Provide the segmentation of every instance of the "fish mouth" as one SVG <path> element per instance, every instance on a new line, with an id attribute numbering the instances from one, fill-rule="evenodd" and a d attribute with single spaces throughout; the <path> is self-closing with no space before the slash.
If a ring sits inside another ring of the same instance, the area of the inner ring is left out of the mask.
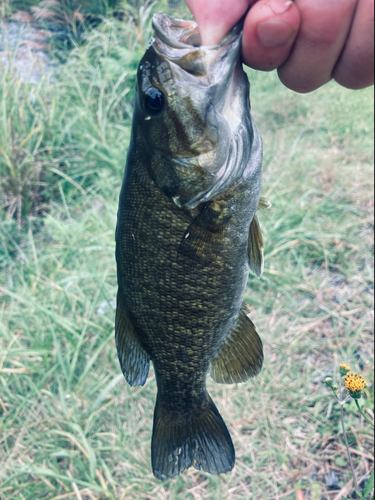
<path id="1" fill-rule="evenodd" d="M 229 81 L 235 65 L 240 57 L 242 37 L 243 19 L 235 25 L 218 45 L 206 46 L 202 45 L 200 32 L 196 22 L 172 18 L 164 14 L 154 14 L 152 21 L 154 32 L 150 45 L 163 60 L 167 61 L 174 76 L 176 85 L 175 90 L 182 96 L 189 93 L 198 86 L 202 89 L 216 84 L 220 81 L 226 85 Z"/>
<path id="2" fill-rule="evenodd" d="M 178 66 L 187 73 L 197 77 L 207 76 L 215 79 L 215 75 L 219 73 L 223 76 L 220 67 L 229 65 L 239 58 L 242 36 L 243 20 L 235 25 L 219 44 L 208 46 L 202 45 L 200 32 L 196 22 L 172 18 L 164 14 L 155 14 L 152 21 L 154 32 L 154 36 L 151 43 L 155 50 L 161 57 Z"/>
<path id="3" fill-rule="evenodd" d="M 158 13 L 153 16 L 152 24 L 155 33 L 155 37 L 171 48 L 176 49 L 190 49 L 200 47 L 204 47 L 218 50 L 216 49 L 228 44 L 235 39 L 241 34 L 243 26 L 243 20 L 236 24 L 221 42 L 218 44 L 210 46 L 203 46 L 198 26 L 196 22 L 172 18 L 162 13 Z"/>
<path id="4" fill-rule="evenodd" d="M 187 21 L 179 19 L 174 19 L 164 14 L 155 14 L 153 17 L 152 23 L 155 34 L 155 36 L 170 47 L 177 49 L 186 49 L 187 45 L 191 47 L 197 47 L 201 46 L 201 37 L 197 23 L 193 21 Z"/>

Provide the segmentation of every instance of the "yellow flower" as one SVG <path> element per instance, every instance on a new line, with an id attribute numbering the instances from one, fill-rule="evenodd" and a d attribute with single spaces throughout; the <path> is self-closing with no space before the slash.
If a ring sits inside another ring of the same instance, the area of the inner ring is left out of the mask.
<path id="1" fill-rule="evenodd" d="M 360 399 L 362 395 L 362 393 L 367 384 L 366 380 L 364 379 L 362 375 L 355 374 L 351 373 L 348 373 L 344 379 L 345 379 L 345 385 L 348 390 L 351 397 L 355 399 Z"/>
<path id="2" fill-rule="evenodd" d="M 342 362 L 340 366 L 340 374 L 341 376 L 345 376 L 351 369 L 351 367 L 346 363 Z"/>

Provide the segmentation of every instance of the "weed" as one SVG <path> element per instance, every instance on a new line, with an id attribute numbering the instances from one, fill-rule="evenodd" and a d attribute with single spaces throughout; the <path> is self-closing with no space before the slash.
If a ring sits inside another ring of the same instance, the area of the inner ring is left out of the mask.
<path id="1" fill-rule="evenodd" d="M 342 362 L 339 371 L 340 375 L 344 379 L 340 381 L 340 385 L 334 383 L 332 377 L 327 377 L 325 380 L 326 385 L 330 388 L 340 405 L 341 417 L 341 423 L 348 457 L 353 477 L 354 490 L 358 491 L 359 486 L 356 475 L 351 455 L 345 426 L 344 411 L 344 405 L 353 399 L 359 412 L 366 421 L 374 428 L 373 424 L 363 412 L 359 404 L 358 400 L 362 398 L 364 391 L 368 384 L 362 375 L 354 374 L 350 372 L 351 368 L 347 363 Z M 345 395 L 343 388 L 343 384 L 349 394 Z M 369 487 L 365 486 L 365 491 L 367 491 Z M 363 498 L 361 493 L 359 498 Z M 373 482 L 373 473 L 372 475 L 372 484 Z M 371 479 L 370 477 L 369 483 L 371 483 Z M 370 491 L 373 489 L 373 484 Z"/>

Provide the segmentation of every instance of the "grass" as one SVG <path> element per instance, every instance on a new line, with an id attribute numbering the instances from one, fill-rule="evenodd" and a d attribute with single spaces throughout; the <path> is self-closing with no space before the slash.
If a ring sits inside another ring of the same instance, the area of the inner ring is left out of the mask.
<path id="1" fill-rule="evenodd" d="M 0 180 L 4 188 L 0 200 L 8 218 L 16 214 L 18 221 L 27 214 L 46 209 L 45 205 L 57 195 L 58 184 L 61 180 L 67 188 L 67 195 L 85 192 L 104 171 L 111 171 L 121 175 L 129 137 L 129 126 L 131 114 L 132 85 L 138 60 L 142 52 L 136 33 L 131 24 L 108 21 L 99 30 L 91 34 L 89 43 L 81 48 L 77 47 L 53 77 L 45 78 L 37 85 L 24 84 L 14 71 L 12 65 L 2 73 L 2 83 L 0 89 L 0 103 L 2 108 L 0 126 Z"/>
<path id="2" fill-rule="evenodd" d="M 134 80 L 138 64 L 152 35 L 150 18 L 157 5 L 151 3 L 132 8 L 132 19 L 122 23 L 112 19 L 104 20 L 99 29 L 86 32 L 84 46 L 76 45 L 74 51 L 64 52 L 56 49 L 51 55 L 54 65 L 54 73 L 44 77 L 37 85 L 24 83 L 15 69 L 14 60 L 17 56 L 17 50 L 12 53 L 6 46 L 10 64 L 0 72 L 0 182 L 3 188 L 0 194 L 0 209 L 7 218 L 16 217 L 19 226 L 28 213 L 36 214 L 46 210 L 50 201 L 58 195 L 58 185 L 61 180 L 66 187 L 66 195 L 74 197 L 78 193 L 82 194 L 100 177 L 110 171 L 122 176 L 130 134 Z"/>
<path id="3" fill-rule="evenodd" d="M 264 140 L 264 195 L 272 201 L 273 208 L 260 214 L 266 245 L 266 267 L 263 279 L 249 278 L 246 300 L 265 345 L 265 368 L 255 380 L 239 385 L 221 386 L 208 379 L 209 391 L 229 427 L 237 452 L 236 468 L 229 474 L 218 477 L 191 470 L 172 480 L 160 483 L 152 475 L 150 465 L 150 442 L 156 386 L 152 370 L 144 388 L 130 388 L 121 376 L 114 343 L 114 312 L 111 305 L 116 294 L 114 243 L 117 203 L 128 142 L 134 72 L 143 49 L 133 24 L 108 21 L 91 33 L 85 46 L 76 48 L 54 78 L 34 87 L 18 81 L 10 69 L 0 88 L 3 103 L 0 120 L 14 151 L 26 151 L 11 158 L 28 158 L 22 168 L 41 162 L 41 172 L 31 191 L 39 196 L 19 215 L 6 204 L 14 195 L 9 187 L 0 222 L 0 496 L 1 500 L 68 499 L 218 499 L 295 500 L 298 488 L 303 491 L 305 500 L 341 500 L 340 490 L 352 479 L 346 458 L 339 411 L 323 381 L 336 370 L 343 359 L 373 383 L 373 255 L 373 179 L 373 97 L 370 89 L 353 93 L 332 83 L 310 95 L 298 95 L 282 87 L 275 74 L 251 72 L 253 113 Z M 373 435 L 352 404 L 346 406 L 347 431 L 358 478 L 368 475 L 373 468 Z M 373 415 L 373 385 L 369 387 L 364 405 L 366 414 Z M 2 180 L 9 177 L 3 153 L 0 168 Z"/>
<path id="4" fill-rule="evenodd" d="M 110 17 L 115 11 L 116 17 L 121 17 L 129 12 L 136 19 L 141 10 L 157 3 L 159 11 L 167 12 L 172 15 L 189 15 L 189 12 L 182 0 L 139 0 L 30 0 L 2 0 L 0 7 L 0 17 L 8 17 L 17 12 L 28 12 L 32 14 L 36 20 L 48 23 L 53 23 L 67 27 L 79 26 L 82 21 L 87 20 L 96 22 L 101 16 Z"/>
<path id="5" fill-rule="evenodd" d="M 97 1 L 91 0 L 3 0 L 4 8 L 7 12 L 26 11 L 32 11 L 43 9 L 45 14 L 49 11 L 50 15 L 54 13 L 59 15 L 59 17 L 63 14 L 73 14 L 74 12 L 82 14 L 86 14 L 105 15 L 109 9 L 114 8 L 119 3 L 118 0 L 101 0 Z"/>

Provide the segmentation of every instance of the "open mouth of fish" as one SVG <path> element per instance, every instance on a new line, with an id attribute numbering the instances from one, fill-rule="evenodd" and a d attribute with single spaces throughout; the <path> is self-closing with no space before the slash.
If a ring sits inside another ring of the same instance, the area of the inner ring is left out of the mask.
<path id="1" fill-rule="evenodd" d="M 222 41 L 218 44 L 210 46 L 202 46 L 201 37 L 197 23 L 193 21 L 189 21 L 171 18 L 164 14 L 155 14 L 153 17 L 153 26 L 155 34 L 151 42 L 158 53 L 170 61 L 178 65 L 188 73 L 194 76 L 201 77 L 207 76 L 211 85 L 223 79 L 224 66 L 229 63 L 239 60 L 239 55 L 242 38 L 242 22 L 235 25 Z"/>

